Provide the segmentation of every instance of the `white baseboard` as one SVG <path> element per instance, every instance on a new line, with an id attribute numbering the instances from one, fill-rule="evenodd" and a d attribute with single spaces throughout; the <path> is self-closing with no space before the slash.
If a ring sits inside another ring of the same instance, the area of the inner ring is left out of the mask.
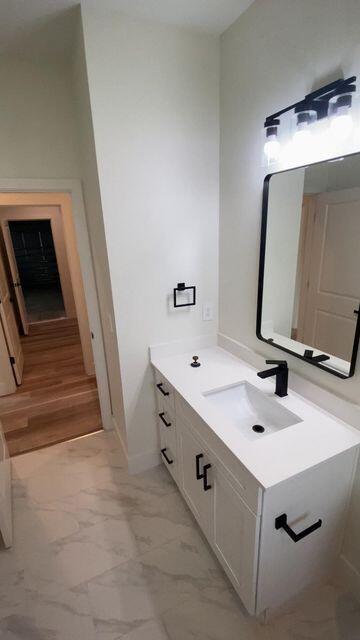
<path id="1" fill-rule="evenodd" d="M 159 466 L 161 463 L 161 458 L 158 450 L 143 453 L 134 455 L 127 458 L 128 462 L 128 469 L 130 474 L 135 474 L 143 472 L 155 467 Z"/>
<path id="2" fill-rule="evenodd" d="M 356 599 L 360 601 L 360 573 L 358 569 L 342 554 L 341 554 L 338 560 L 336 573 L 336 577 L 345 588 L 350 590 Z"/>
<path id="3" fill-rule="evenodd" d="M 120 429 L 114 416 L 112 416 L 114 431 L 121 445 L 122 450 L 126 459 L 129 473 L 133 475 L 140 473 L 160 465 L 161 463 L 161 457 L 158 450 L 137 454 L 132 456 L 128 454 L 127 448 L 122 438 Z"/>
<path id="4" fill-rule="evenodd" d="M 120 429 L 115 417 L 112 414 L 112 420 L 113 430 L 120 443 L 122 450 L 123 453 L 127 460 L 127 448 L 122 438 Z"/>

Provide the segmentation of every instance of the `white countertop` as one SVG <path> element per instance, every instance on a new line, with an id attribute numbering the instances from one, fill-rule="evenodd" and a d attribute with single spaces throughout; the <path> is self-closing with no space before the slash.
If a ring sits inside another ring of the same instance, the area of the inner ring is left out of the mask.
<path id="1" fill-rule="evenodd" d="M 257 370 L 218 346 L 196 350 L 201 366 L 193 369 L 190 364 L 195 351 L 174 355 L 164 355 L 155 348 L 151 349 L 151 361 L 153 365 L 184 398 L 204 421 L 208 425 L 265 489 L 273 486 L 307 469 L 360 444 L 360 431 L 336 418 L 289 389 L 289 395 L 281 399 L 274 394 L 275 379 L 262 380 L 257 375 Z M 252 441 L 241 434 L 234 423 L 229 419 L 202 394 L 209 391 L 229 386 L 242 381 L 248 382 L 301 418 L 301 422 Z"/>

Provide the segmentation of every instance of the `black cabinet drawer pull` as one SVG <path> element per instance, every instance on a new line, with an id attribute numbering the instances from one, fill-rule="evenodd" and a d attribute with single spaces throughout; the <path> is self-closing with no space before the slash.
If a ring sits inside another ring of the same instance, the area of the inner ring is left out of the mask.
<path id="1" fill-rule="evenodd" d="M 205 455 L 201 453 L 196 455 L 196 479 L 199 480 L 203 478 L 204 477 L 204 473 L 201 473 L 200 470 L 200 461 L 204 456 Z"/>
<path id="2" fill-rule="evenodd" d="M 156 385 L 160 392 L 165 396 L 169 396 L 169 392 L 165 391 L 163 388 L 163 383 L 159 383 Z"/>
<path id="3" fill-rule="evenodd" d="M 166 453 L 166 448 L 162 448 L 164 449 L 161 449 L 161 453 L 165 459 L 168 464 L 173 464 L 174 461 L 173 460 L 169 459 Z"/>
<path id="4" fill-rule="evenodd" d="M 207 472 L 211 467 L 212 466 L 209 462 L 209 464 L 204 465 L 203 470 L 203 487 L 204 491 L 207 491 L 211 489 L 213 485 L 209 484 L 208 485 Z"/>
<path id="5" fill-rule="evenodd" d="M 292 530 L 287 523 L 287 516 L 285 513 L 275 518 L 275 529 L 278 530 L 282 528 L 289 536 L 295 543 L 306 537 L 316 530 L 322 526 L 322 520 L 320 519 L 312 525 L 307 528 L 298 534 Z"/>
<path id="6" fill-rule="evenodd" d="M 172 425 L 172 423 L 171 422 L 167 422 L 164 416 L 165 416 L 165 412 L 161 412 L 160 414 L 159 412 L 159 416 L 161 420 L 166 427 L 171 427 Z"/>

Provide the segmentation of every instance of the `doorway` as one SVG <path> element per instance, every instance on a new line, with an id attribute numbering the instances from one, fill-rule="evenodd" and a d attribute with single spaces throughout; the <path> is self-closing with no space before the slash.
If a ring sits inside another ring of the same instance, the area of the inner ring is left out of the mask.
<path id="1" fill-rule="evenodd" d="M 325 353 L 329 353 L 346 362 L 350 362 L 353 346 L 353 338 L 356 326 L 356 312 L 359 306 L 360 290 L 356 264 L 357 248 L 360 235 L 360 188 L 353 188 L 304 196 L 301 226 L 300 247 L 296 289 L 299 302 L 296 306 L 297 310 L 293 324 L 296 328 L 296 339 L 302 342 L 313 346 Z M 305 252 L 305 246 L 311 248 Z"/>
<path id="2" fill-rule="evenodd" d="M 100 430 L 103 426 L 92 346 L 92 341 L 77 245 L 68 197 L 63 196 L 67 214 L 65 219 L 62 206 L 48 206 L 34 205 L 35 194 L 31 194 L 32 206 L 0 206 L 1 244 L 0 283 L 9 300 L 8 318 L 0 317 L 0 330 L 8 349 L 8 364 L 12 366 L 16 388 L 6 391 L 0 383 L 0 417 L 11 456 Z M 4 335 L 8 324 L 14 332 L 10 340 Z M 15 358 L 12 353 L 17 346 L 18 353 Z"/>
<path id="3" fill-rule="evenodd" d="M 55 248 L 50 220 L 22 220 L 20 221 L 9 221 L 9 227 L 17 268 L 19 274 L 29 323 L 34 323 L 42 321 L 48 321 L 66 317 L 65 309 Z"/>

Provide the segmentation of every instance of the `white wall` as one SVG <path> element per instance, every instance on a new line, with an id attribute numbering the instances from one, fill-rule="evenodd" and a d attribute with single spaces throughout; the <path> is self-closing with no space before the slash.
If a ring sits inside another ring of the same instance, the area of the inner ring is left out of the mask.
<path id="1" fill-rule="evenodd" d="M 357 72 L 360 65 L 360 3 L 356 0 L 316 0 L 304 0 L 300 2 L 292 0 L 257 0 L 222 37 L 221 96 L 221 175 L 222 181 L 220 231 L 220 331 L 267 356 L 279 356 L 279 352 L 257 340 L 255 333 L 256 306 L 263 170 L 261 166 L 263 138 L 262 126 L 265 116 L 299 99 L 312 89 L 338 77 L 344 72 L 344 78 Z M 358 404 L 360 396 L 360 363 L 355 378 L 343 381 L 287 355 L 290 367 L 305 377 Z M 359 540 L 360 528 L 360 514 L 358 509 L 352 509 L 345 552 L 360 572 L 360 545 L 353 542 L 351 549 L 349 541 Z M 360 493 L 360 473 L 358 473 L 355 499 Z"/>
<path id="2" fill-rule="evenodd" d="M 12 58 L 2 56 L 0 63 L 0 84 L 1 90 L 0 113 L 0 141 L 1 145 L 0 162 L 0 176 L 4 178 L 54 178 L 79 177 L 79 171 L 76 147 L 76 133 L 72 97 L 68 70 L 65 65 Z"/>
<path id="3" fill-rule="evenodd" d="M 310 194 L 347 189 L 356 188 L 360 186 L 360 154 L 342 160 L 338 162 L 322 163 L 306 169 L 305 178 L 305 193 Z"/>
<path id="4" fill-rule="evenodd" d="M 96 281 L 99 306 L 106 358 L 106 364 L 114 423 L 122 441 L 125 450 L 127 448 L 119 357 L 113 308 L 110 278 L 101 201 L 90 104 L 82 26 L 79 14 L 78 30 L 72 69 L 72 82 L 76 115 L 78 141 L 79 145 L 79 157 L 87 219 Z"/>
<path id="5" fill-rule="evenodd" d="M 218 70 L 219 42 L 215 37 L 175 28 L 137 21 L 114 14 L 83 9 L 85 48 L 99 177 L 120 354 L 129 455 L 132 466 L 146 465 L 157 459 L 158 448 L 152 375 L 149 365 L 148 348 L 150 344 L 215 332 L 217 328 L 217 314 L 219 145 Z M 168 301 L 173 288 L 179 280 L 198 287 L 198 305 L 193 309 L 173 310 Z M 201 306 L 206 300 L 214 304 L 214 321 L 203 323 Z"/>
<path id="6" fill-rule="evenodd" d="M 83 183 L 89 234 L 92 242 L 94 265 L 98 283 L 98 295 L 102 314 L 106 319 L 103 332 L 112 396 L 113 413 L 119 427 L 123 421 L 120 378 L 116 339 L 111 335 L 108 328 L 111 315 L 111 292 L 106 260 L 106 249 L 97 184 L 95 151 L 92 142 L 85 66 L 81 56 L 81 34 L 79 34 L 73 70 L 66 64 L 54 62 L 36 61 L 3 56 L 0 62 L 0 83 L 2 96 L 0 102 L 0 178 L 84 178 Z"/>
<path id="7" fill-rule="evenodd" d="M 266 243 L 264 279 L 263 309 L 262 316 L 264 328 L 270 323 L 274 332 L 290 338 L 293 325 L 293 314 L 295 298 L 298 252 L 303 199 L 304 179 L 304 169 L 297 170 L 272 176 L 269 183 L 268 213 Z M 268 335 L 264 330 L 263 335 Z"/>

